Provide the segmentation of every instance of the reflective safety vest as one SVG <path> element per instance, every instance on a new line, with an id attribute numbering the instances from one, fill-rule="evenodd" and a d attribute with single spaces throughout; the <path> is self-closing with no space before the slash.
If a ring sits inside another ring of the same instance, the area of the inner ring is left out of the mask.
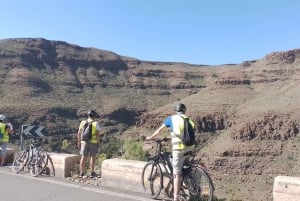
<path id="1" fill-rule="evenodd" d="M 1 122 L 0 123 L 0 142 L 8 143 L 9 141 L 9 135 L 5 128 L 6 128 L 6 124 Z"/>
<path id="2" fill-rule="evenodd" d="M 97 144 L 96 131 L 96 126 L 97 122 L 95 120 L 92 124 L 92 136 L 90 141 L 88 142 L 91 143 Z M 82 132 L 83 131 L 85 123 L 86 123 L 86 121 L 90 122 L 94 120 L 91 119 L 89 118 L 86 120 L 81 121 L 79 128 Z M 80 142 L 84 142 L 86 141 L 82 141 Z"/>
<path id="3" fill-rule="evenodd" d="M 173 115 L 171 116 L 172 120 L 173 128 L 171 131 L 172 143 L 172 150 L 175 151 L 179 151 L 183 150 L 187 148 L 191 148 L 195 147 L 195 145 L 189 146 L 184 145 L 181 140 L 178 136 L 183 134 L 184 128 L 184 121 L 182 118 L 182 117 L 187 118 L 187 116 L 182 114 L 183 115 Z M 191 124 L 195 127 L 195 125 L 193 121 L 191 120 L 189 120 Z"/>

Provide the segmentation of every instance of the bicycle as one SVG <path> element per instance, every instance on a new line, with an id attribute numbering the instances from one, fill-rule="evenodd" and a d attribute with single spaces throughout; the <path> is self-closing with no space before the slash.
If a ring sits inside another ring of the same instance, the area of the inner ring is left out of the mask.
<path id="1" fill-rule="evenodd" d="M 54 168 L 53 163 L 50 157 L 46 152 L 39 149 L 39 147 L 40 143 L 38 143 L 33 139 L 30 145 L 28 146 L 23 150 L 19 152 L 19 153 L 14 160 L 13 163 L 12 167 L 12 171 L 16 173 L 21 173 L 19 172 L 27 170 L 29 171 L 31 176 L 37 177 L 43 173 L 48 174 L 46 175 L 51 174 L 51 176 L 55 176 L 55 172 Z M 51 171 L 48 167 L 49 163 L 50 163 L 52 169 Z"/>
<path id="2" fill-rule="evenodd" d="M 156 144 L 156 153 L 144 167 L 142 173 L 142 185 L 145 192 L 149 197 L 153 199 L 157 199 L 160 194 L 162 189 L 164 189 L 166 194 L 171 199 L 173 195 L 173 171 L 171 159 L 171 153 L 165 151 L 162 147 L 166 145 L 162 143 L 171 140 L 168 138 L 164 138 L 162 139 L 152 139 Z M 180 193 L 180 200 L 201 201 L 212 201 L 213 197 L 214 187 L 211 179 L 202 166 L 199 160 L 195 160 L 195 156 L 190 157 L 192 158 L 186 157 L 184 161 L 182 173 L 182 183 Z M 168 179 L 167 185 L 164 186 L 164 179 Z"/>

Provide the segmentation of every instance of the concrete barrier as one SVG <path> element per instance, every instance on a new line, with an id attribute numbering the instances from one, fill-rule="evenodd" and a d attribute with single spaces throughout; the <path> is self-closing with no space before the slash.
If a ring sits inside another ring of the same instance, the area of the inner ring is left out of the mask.
<path id="1" fill-rule="evenodd" d="M 51 158 L 55 171 L 55 176 L 58 177 L 65 178 L 70 176 L 71 171 L 74 171 L 76 168 L 76 164 L 79 168 L 80 159 L 81 157 L 80 155 L 72 154 L 55 153 L 49 152 L 51 153 L 48 153 Z"/>
<path id="2" fill-rule="evenodd" d="M 278 176 L 277 176 L 274 181 L 273 192 L 273 201 L 300 201 L 300 177 L 279 176 Z"/>
<path id="3" fill-rule="evenodd" d="M 141 180 L 141 176 L 143 168 L 146 163 L 147 162 L 131 160 L 120 159 L 116 158 L 117 159 L 108 159 L 103 161 L 101 171 L 101 185 L 116 188 L 127 190 L 133 192 L 138 192 L 142 193 L 144 192 L 142 187 Z"/>
<path id="4" fill-rule="evenodd" d="M 5 163 L 9 163 L 9 164 L 13 163 L 14 159 L 14 155 L 15 151 L 13 148 L 7 148 L 6 153 Z M 0 161 L 2 161 L 2 158 L 0 154 Z"/>

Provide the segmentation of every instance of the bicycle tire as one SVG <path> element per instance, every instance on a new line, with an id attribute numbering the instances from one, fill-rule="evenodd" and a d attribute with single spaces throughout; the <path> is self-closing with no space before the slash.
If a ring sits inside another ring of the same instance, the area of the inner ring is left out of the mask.
<path id="1" fill-rule="evenodd" d="M 182 201 L 190 201 L 190 195 L 189 190 L 183 187 L 181 187 L 179 194 L 179 200 Z M 174 197 L 174 192 L 173 183 L 171 183 L 171 188 L 168 189 L 172 189 L 170 191 L 166 191 L 166 196 L 171 199 L 175 198 Z"/>
<path id="2" fill-rule="evenodd" d="M 145 194 L 149 197 L 153 199 L 157 198 L 159 195 L 163 186 L 163 176 L 162 171 L 159 165 L 154 163 L 155 162 L 149 162 L 145 164 L 145 165 L 142 172 L 142 184 Z"/>
<path id="3" fill-rule="evenodd" d="M 32 161 L 31 165 L 30 166 L 30 175 L 36 177 L 40 175 L 45 169 L 48 163 L 48 154 L 46 152 L 42 151 L 38 151 L 36 156 L 35 157 Z"/>
<path id="4" fill-rule="evenodd" d="M 28 151 L 26 150 L 24 150 L 20 152 L 19 153 L 15 159 L 14 160 L 12 166 L 12 171 L 15 173 L 19 173 L 23 170 L 24 170 L 25 165 L 28 163 L 29 155 Z"/>
<path id="5" fill-rule="evenodd" d="M 51 158 L 49 154 L 46 155 L 48 155 L 48 159 L 46 167 L 44 169 L 40 175 L 47 176 L 55 176 L 55 170 L 52 159 Z"/>
<path id="6" fill-rule="evenodd" d="M 197 167 L 192 167 L 192 168 L 188 175 L 191 179 L 189 183 L 188 182 L 189 188 L 189 200 L 192 201 L 212 201 L 213 199 L 214 187 L 211 179 L 207 173 L 201 168 Z"/>
<path id="7" fill-rule="evenodd" d="M 55 176 L 55 170 L 52 159 L 51 158 L 49 155 L 50 154 L 46 154 L 48 155 L 48 163 L 46 167 L 42 173 L 43 174 L 50 176 Z"/>

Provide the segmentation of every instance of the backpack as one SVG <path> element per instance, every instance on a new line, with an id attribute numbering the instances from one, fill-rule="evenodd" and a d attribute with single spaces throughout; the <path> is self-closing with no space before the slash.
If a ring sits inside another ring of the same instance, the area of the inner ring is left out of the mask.
<path id="1" fill-rule="evenodd" d="M 92 137 L 92 123 L 95 121 L 90 121 L 89 123 L 87 119 L 83 127 L 83 130 L 81 136 L 81 140 L 84 141 L 90 141 Z"/>
<path id="2" fill-rule="evenodd" d="M 183 144 L 187 146 L 190 146 L 195 145 L 196 141 L 195 140 L 195 130 L 193 126 L 190 122 L 189 118 L 185 118 L 181 116 L 180 116 L 184 121 L 184 127 L 183 131 L 184 130 L 182 135 L 180 135 L 180 138 Z"/>

